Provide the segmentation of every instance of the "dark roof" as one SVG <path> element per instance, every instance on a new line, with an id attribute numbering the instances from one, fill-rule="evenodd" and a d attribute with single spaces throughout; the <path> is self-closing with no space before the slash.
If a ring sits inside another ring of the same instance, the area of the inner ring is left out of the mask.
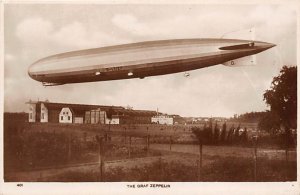
<path id="1" fill-rule="evenodd" d="M 78 104 L 60 103 L 56 103 L 43 101 L 39 101 L 37 102 L 31 102 L 34 103 L 39 104 L 43 103 L 48 109 L 52 109 L 59 110 L 63 108 L 63 107 L 67 107 L 71 108 L 74 112 L 83 112 L 88 110 L 92 110 L 99 109 L 107 111 L 108 110 L 111 108 L 115 111 L 119 110 L 123 110 L 126 109 L 120 106 L 114 106 L 96 105 L 92 105 Z"/>
<path id="2" fill-rule="evenodd" d="M 152 116 L 157 115 L 157 112 L 156 111 L 140 110 L 132 110 L 127 109 L 119 111 L 124 115 L 137 116 Z"/>
<path id="3" fill-rule="evenodd" d="M 32 103 L 39 104 L 43 103 L 48 109 L 59 110 L 60 110 L 64 107 L 68 107 L 72 109 L 73 112 L 78 113 L 83 113 L 86 111 L 95 110 L 100 108 L 100 110 L 109 111 L 107 110 L 112 109 L 114 115 L 118 115 L 135 116 L 153 116 L 162 113 L 158 113 L 155 111 L 143 110 L 139 110 L 125 109 L 124 107 L 118 106 L 95 105 L 76 104 L 62 103 L 58 103 L 43 101 L 39 101 L 37 102 L 26 102 L 28 103 Z"/>

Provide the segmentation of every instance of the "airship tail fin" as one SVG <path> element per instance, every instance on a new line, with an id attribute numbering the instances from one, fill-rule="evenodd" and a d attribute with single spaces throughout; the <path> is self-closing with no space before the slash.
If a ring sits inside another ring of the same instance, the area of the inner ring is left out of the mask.
<path id="1" fill-rule="evenodd" d="M 230 39 L 234 39 L 251 40 L 255 40 L 256 36 L 255 32 L 255 28 L 249 28 L 251 29 L 247 29 L 232 31 L 228 32 L 222 35 L 222 38 Z"/>
<path id="2" fill-rule="evenodd" d="M 250 40 L 254 41 L 255 39 L 256 34 L 255 33 L 255 28 L 249 28 L 251 29 L 247 29 L 241 30 L 233 31 L 226 33 L 221 37 L 224 38 L 232 38 L 237 39 Z M 240 58 L 223 63 L 223 65 L 229 66 L 233 67 L 242 66 L 256 65 L 256 56 L 254 55 L 250 56 L 248 56 Z"/>
<path id="3" fill-rule="evenodd" d="M 223 65 L 232 67 L 245 66 L 256 65 L 256 56 L 254 55 L 250 56 L 248 56 L 240 58 L 225 62 L 224 64 L 223 62 Z"/>

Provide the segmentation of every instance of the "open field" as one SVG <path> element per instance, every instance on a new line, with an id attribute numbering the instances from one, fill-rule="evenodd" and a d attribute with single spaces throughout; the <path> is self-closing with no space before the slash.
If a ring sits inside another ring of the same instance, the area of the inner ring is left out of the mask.
<path id="1" fill-rule="evenodd" d="M 104 138 L 101 147 L 101 154 L 103 173 L 102 181 L 256 181 L 296 181 L 296 149 L 290 148 L 288 155 L 288 162 L 285 161 L 285 151 L 276 147 L 257 148 L 257 177 L 253 177 L 254 163 L 254 151 L 251 141 L 246 145 L 221 145 L 204 145 L 203 149 L 201 174 L 197 172 L 200 168 L 199 161 L 199 148 L 195 137 L 188 126 L 140 125 L 131 126 L 113 125 L 101 125 L 82 125 L 44 124 L 40 123 L 32 124 L 23 122 L 13 123 L 5 122 L 4 135 L 4 149 L 5 181 L 99 181 L 99 144 L 96 139 L 96 135 Z M 240 175 L 241 170 L 245 170 L 245 175 Z"/>

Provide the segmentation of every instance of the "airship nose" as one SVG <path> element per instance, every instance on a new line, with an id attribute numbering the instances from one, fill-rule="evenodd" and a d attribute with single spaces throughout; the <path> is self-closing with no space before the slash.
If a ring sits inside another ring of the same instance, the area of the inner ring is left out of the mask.
<path id="1" fill-rule="evenodd" d="M 30 65 L 28 69 L 28 74 L 32 79 L 37 80 L 37 76 L 36 69 L 38 65 L 39 64 L 34 63 Z"/>

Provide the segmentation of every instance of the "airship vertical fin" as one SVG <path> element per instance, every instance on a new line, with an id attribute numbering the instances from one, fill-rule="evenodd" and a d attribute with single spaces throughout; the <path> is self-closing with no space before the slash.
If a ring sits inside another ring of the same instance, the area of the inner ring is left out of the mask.
<path id="1" fill-rule="evenodd" d="M 256 36 L 255 29 L 256 28 L 249 28 L 251 29 L 241 30 L 235 31 L 224 34 L 223 38 L 228 38 L 241 39 L 245 40 L 254 41 Z M 239 66 L 243 66 L 256 65 L 256 56 L 254 55 L 250 56 L 248 56 L 241 58 L 233 60 L 223 63 L 224 65 L 229 66 L 235 66 L 233 67 Z M 251 42 L 248 43 L 251 44 Z"/>
<path id="2" fill-rule="evenodd" d="M 228 32 L 224 34 L 223 34 L 222 38 L 230 39 L 234 39 L 251 40 L 255 40 L 256 36 L 255 32 L 255 28 L 249 28 L 251 29 L 237 30 Z"/>

